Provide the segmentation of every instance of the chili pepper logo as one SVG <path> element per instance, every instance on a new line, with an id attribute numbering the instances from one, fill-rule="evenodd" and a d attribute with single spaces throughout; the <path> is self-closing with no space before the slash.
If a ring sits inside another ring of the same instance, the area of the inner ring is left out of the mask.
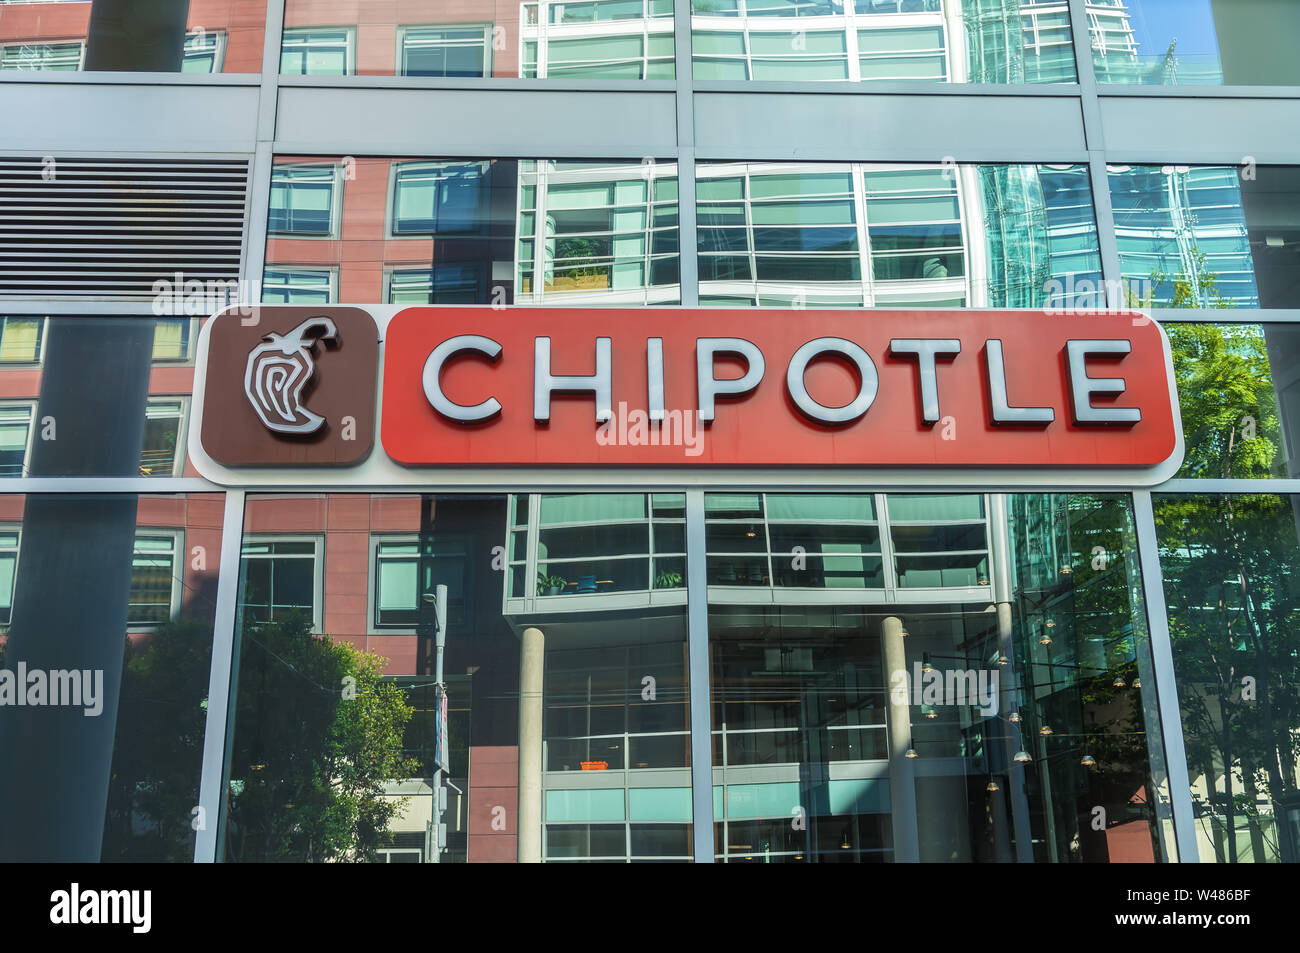
<path id="1" fill-rule="evenodd" d="M 270 333 L 250 352 L 244 378 L 245 395 L 267 429 L 277 433 L 307 435 L 317 432 L 325 423 L 325 418 L 310 411 L 302 405 L 302 392 L 315 375 L 315 351 L 318 342 L 324 342 L 327 347 L 337 348 L 341 343 L 335 323 L 328 316 L 311 317 L 286 334 Z"/>

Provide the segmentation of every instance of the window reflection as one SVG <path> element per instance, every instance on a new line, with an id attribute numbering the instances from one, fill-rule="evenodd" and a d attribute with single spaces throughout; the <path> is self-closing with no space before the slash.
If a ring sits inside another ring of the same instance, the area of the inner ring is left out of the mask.
<path id="1" fill-rule="evenodd" d="M 537 0 L 521 3 L 510 0 L 476 0 L 450 5 L 430 0 L 408 3 L 387 12 L 356 3 L 324 7 L 313 0 L 287 0 L 279 70 L 284 75 L 362 75 L 455 78 L 515 77 L 533 79 L 671 80 L 675 76 L 672 0 Z"/>
<path id="2" fill-rule="evenodd" d="M 1121 268 L 1131 305 L 1142 307 L 1214 308 L 1289 308 L 1300 304 L 1300 167 L 1248 166 L 1109 166 L 1109 175 Z"/>
<path id="3" fill-rule="evenodd" d="M 680 301 L 676 164 L 533 160 L 470 160 L 351 158 L 333 160 L 277 158 L 273 180 L 263 300 L 287 303 L 320 303 L 339 300 L 380 301 L 397 304 L 543 304 L 644 305 L 676 303 Z"/>
<path id="4" fill-rule="evenodd" d="M 0 72 L 109 70 L 200 73 L 257 73 L 261 71 L 266 17 L 266 0 L 196 0 L 188 4 L 138 4 L 125 0 L 102 2 L 94 20 L 91 0 L 14 0 L 0 5 Z"/>
<path id="5" fill-rule="evenodd" d="M 224 501 L 222 494 L 154 495 L 28 495 L 0 496 L 0 666 L 10 675 L 19 669 L 99 672 L 98 713 L 86 718 L 78 707 L 93 705 L 89 694 L 64 711 L 0 706 L 0 844 L 6 860 L 192 861 L 195 843 L 191 807 L 198 804 Z M 42 777 L 55 788 L 31 787 L 32 777 Z"/>
<path id="6" fill-rule="evenodd" d="M 1010 538 L 1010 550 L 993 550 L 986 531 L 987 500 L 977 495 L 714 494 L 705 495 L 710 556 L 709 621 L 716 851 L 725 862 L 1028 861 L 1152 861 L 1166 850 L 1168 823 L 1152 809 L 1157 791 L 1168 799 L 1153 698 L 1149 652 L 1131 514 L 1123 497 L 1018 495 L 995 501 Z M 844 525 L 870 525 L 877 512 L 895 562 L 882 593 L 805 590 L 756 599 L 755 583 L 718 585 L 717 549 L 759 553 L 742 557 L 771 571 L 813 556 L 823 531 L 816 518 L 839 514 Z M 781 547 L 766 541 L 781 514 L 805 519 L 786 528 Z M 1010 602 L 972 584 L 1002 575 Z M 1089 826 L 1095 804 L 1104 804 L 1110 821 L 1104 832 Z"/>
<path id="7" fill-rule="evenodd" d="M 1063 0 L 1023 0 L 1008 2 L 944 0 L 691 0 L 694 76 L 698 80 L 982 82 L 986 83 L 1074 83 L 1076 79 L 1068 6 Z"/>
<path id="8" fill-rule="evenodd" d="M 1300 857 L 1300 801 L 1296 795 L 1296 685 L 1298 676 L 1295 622 L 1298 514 L 1296 497 L 1264 495 L 1159 496 L 1154 501 L 1174 662 L 1195 817 L 1199 859 L 1203 862 L 1296 862 Z"/>
<path id="9" fill-rule="evenodd" d="M 1160 85 L 1289 85 L 1300 83 L 1300 76 L 1288 37 L 1294 37 L 1300 28 L 1300 13 L 1293 5 L 1262 0 L 1233 0 L 1232 4 L 1206 0 L 1089 0 L 1087 7 L 1091 31 L 1094 65 L 1100 83 Z"/>
<path id="10" fill-rule="evenodd" d="M 697 169 L 697 214 L 701 303 L 771 306 L 892 307 L 1096 307 L 1101 297 L 1100 257 L 1087 168 L 1080 166 L 943 166 L 852 164 L 702 163 Z"/>
<path id="11" fill-rule="evenodd" d="M 179 477 L 187 474 L 187 440 L 194 343 L 199 319 L 182 317 L 107 317 L 0 315 L 0 382 L 7 396 L 0 404 L 0 476 L 11 477 L 56 475 Z M 101 361 L 112 355 L 103 386 L 93 385 L 93 395 L 76 415 L 63 415 L 50 431 L 50 410 L 38 414 L 40 402 L 55 391 L 62 395 L 86 386 L 87 376 L 81 368 L 82 355 L 93 351 Z M 68 457 L 41 456 L 37 451 L 61 437 L 74 443 L 79 452 Z M 106 393 L 138 407 L 138 430 L 121 417 L 122 408 L 105 398 Z"/>

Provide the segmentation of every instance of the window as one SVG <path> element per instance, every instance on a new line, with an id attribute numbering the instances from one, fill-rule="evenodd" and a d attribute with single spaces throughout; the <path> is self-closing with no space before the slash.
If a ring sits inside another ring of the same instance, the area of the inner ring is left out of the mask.
<path id="1" fill-rule="evenodd" d="M 400 63 L 400 75 L 444 77 L 484 77 L 490 75 L 492 25 L 470 25 L 466 26 L 419 26 L 407 27 L 399 29 Z"/>
<path id="2" fill-rule="evenodd" d="M 280 72 L 285 75 L 352 75 L 355 71 L 355 55 L 354 30 L 350 28 L 329 29 L 312 27 L 308 28 L 287 28 L 283 31 Z"/>
<path id="3" fill-rule="evenodd" d="M 428 268 L 392 270 L 388 273 L 387 288 L 387 302 L 394 304 L 476 304 L 487 297 L 486 270 L 482 262 L 436 264 Z"/>
<path id="4" fill-rule="evenodd" d="M 960 298 L 965 289 L 964 279 L 965 259 L 957 177 L 947 169 L 867 170 L 864 177 L 872 275 L 876 285 L 876 305 L 940 306 L 964 303 L 952 300 L 954 290 Z"/>
<path id="5" fill-rule="evenodd" d="M 184 47 L 181 71 L 189 73 L 218 73 L 222 72 L 226 42 L 226 35 L 224 31 L 208 31 L 200 30 L 187 36 Z"/>
<path id="6" fill-rule="evenodd" d="M 878 589 L 884 587 L 880 537 L 874 497 L 869 494 L 706 494 L 707 578 L 711 586 L 769 586 L 820 589 Z"/>
<path id="7" fill-rule="evenodd" d="M 1087 307 L 1098 307 L 1101 280 L 1100 250 L 1086 166 L 991 165 L 936 166 L 863 163 L 718 163 L 699 164 L 696 190 L 701 303 L 794 307 L 1044 307 L 1082 300 Z M 982 266 L 978 275 L 970 275 L 967 260 L 973 253 Z"/>
<path id="8" fill-rule="evenodd" d="M 1068 7 L 1064 0 L 1027 0 L 977 5 L 940 0 L 857 0 L 853 5 L 829 0 L 790 3 L 785 0 L 692 0 L 693 64 L 697 80 L 890 81 L 1028 83 L 1076 82 Z"/>
<path id="9" fill-rule="evenodd" d="M 520 163 L 519 294 L 537 303 L 551 296 L 632 304 L 675 303 L 679 300 L 677 190 L 676 165 L 645 163 L 631 167 L 548 161 Z"/>
<path id="10" fill-rule="evenodd" d="M 186 317 L 160 317 L 156 319 L 153 352 L 153 362 L 174 362 L 191 360 L 190 345 L 193 339 L 193 319 Z"/>
<path id="11" fill-rule="evenodd" d="M 426 574 L 422 585 L 420 578 L 420 542 L 417 536 L 372 539 L 373 588 L 372 597 L 372 624 L 375 629 L 403 628 L 412 629 L 421 622 L 422 595 L 435 593 L 437 585 L 446 585 L 448 590 L 447 625 L 464 629 L 469 625 L 468 581 L 469 539 L 457 537 L 442 537 L 429 541 Z"/>
<path id="12" fill-rule="evenodd" d="M 531 498 L 521 495 L 513 497 L 509 559 L 511 563 L 511 595 L 544 597 L 672 590 L 684 587 L 685 567 L 684 495 L 680 494 L 619 494 L 544 494 Z M 537 578 L 530 587 L 526 578 L 528 515 L 531 505 L 538 506 L 536 549 Z"/>
<path id="13" fill-rule="evenodd" d="M 321 632 L 323 554 L 324 542 L 320 537 L 250 537 L 245 538 L 242 550 L 243 604 L 246 620 L 252 623 L 262 623 L 284 618 L 287 614 L 296 612 L 305 613 L 313 619 L 313 631 Z"/>
<path id="14" fill-rule="evenodd" d="M 180 575 L 181 534 L 177 532 L 140 534 L 136 535 L 133 555 L 127 619 L 128 625 L 152 625 L 169 621 L 179 609 Z"/>
<path id="15" fill-rule="evenodd" d="M 337 271 L 331 268 L 268 267 L 264 270 L 262 303 L 289 304 L 325 304 L 334 302 Z"/>
<path id="16" fill-rule="evenodd" d="M 989 586 L 988 557 L 988 537 L 983 496 L 977 495 L 891 495 L 887 497 L 888 516 L 899 587 L 903 589 Z"/>
<path id="17" fill-rule="evenodd" d="M 81 67 L 84 48 L 84 44 L 78 42 L 53 44 L 16 44 L 0 47 L 0 70 L 43 71 L 78 71 Z"/>
<path id="18" fill-rule="evenodd" d="M 0 477 L 21 477 L 26 475 L 30 440 L 30 433 L 35 406 L 34 402 L 13 402 L 0 404 Z"/>
<path id="19" fill-rule="evenodd" d="M 1137 304 L 1148 307 L 1206 308 L 1292 308 L 1300 304 L 1300 220 L 1295 199 L 1300 193 L 1300 166 L 1258 166 L 1249 177 L 1237 166 L 1113 166 L 1108 169 L 1122 273 Z"/>
<path id="20" fill-rule="evenodd" d="M 672 79 L 675 74 L 672 0 L 596 0 L 592 2 L 573 2 L 542 4 L 540 17 L 537 4 L 525 4 L 520 30 L 523 43 L 521 75 L 527 78 Z"/>
<path id="21" fill-rule="evenodd" d="M 1300 68 L 1294 55 L 1294 38 L 1300 34 L 1300 10 L 1292 3 L 1269 0 L 1234 0 L 1230 5 L 1210 0 L 1125 0 L 1121 3 L 1092 2 L 1087 5 L 1094 63 L 1100 83 L 1159 85 L 1292 85 L 1300 83 Z"/>
<path id="22" fill-rule="evenodd" d="M 489 162 L 466 163 L 394 163 L 392 214 L 392 235 L 451 235 L 484 232 L 487 217 L 480 211 L 486 200 Z"/>
<path id="23" fill-rule="evenodd" d="M 20 541 L 20 528 L 13 526 L 0 526 L 0 625 L 8 625 L 11 620 L 12 607 L 16 576 L 16 566 L 18 558 Z"/>
<path id="24" fill-rule="evenodd" d="M 150 398 L 147 404 L 145 430 L 141 453 L 140 472 L 142 476 L 158 476 L 165 477 L 180 476 L 186 457 L 183 449 L 179 454 L 177 449 L 183 447 L 185 413 L 188 400 L 184 397 L 166 397 L 162 398 Z"/>
<path id="25" fill-rule="evenodd" d="M 279 165 L 274 168 L 272 178 L 268 230 L 271 234 L 313 237 L 336 237 L 340 200 L 336 198 L 336 192 L 341 193 L 338 168 L 334 163 L 317 165 Z"/>
<path id="26" fill-rule="evenodd" d="M 29 317 L 5 316 L 0 318 L 0 365 L 27 364 L 38 364 L 41 359 L 45 320 L 43 317 Z"/>

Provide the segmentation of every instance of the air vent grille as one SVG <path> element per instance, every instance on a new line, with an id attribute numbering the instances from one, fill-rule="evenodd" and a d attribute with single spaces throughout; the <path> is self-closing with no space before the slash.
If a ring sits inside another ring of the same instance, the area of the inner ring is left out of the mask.
<path id="1" fill-rule="evenodd" d="M 178 272 L 186 282 L 232 282 L 238 277 L 247 201 L 248 160 L 111 159 L 13 157 L 0 159 L 0 296 L 26 298 L 84 298 L 153 299 L 155 281 L 175 282 Z"/>

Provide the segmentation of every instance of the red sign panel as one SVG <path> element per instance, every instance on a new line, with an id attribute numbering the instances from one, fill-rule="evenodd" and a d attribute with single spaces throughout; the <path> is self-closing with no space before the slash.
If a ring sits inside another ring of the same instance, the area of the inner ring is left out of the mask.
<path id="1" fill-rule="evenodd" d="M 1165 462 L 1178 450 L 1179 434 L 1166 338 L 1157 324 L 1138 315 L 959 311 L 659 310 L 412 308 L 393 316 L 385 336 L 381 437 L 386 453 L 405 466 L 763 466 L 1148 468 Z"/>

